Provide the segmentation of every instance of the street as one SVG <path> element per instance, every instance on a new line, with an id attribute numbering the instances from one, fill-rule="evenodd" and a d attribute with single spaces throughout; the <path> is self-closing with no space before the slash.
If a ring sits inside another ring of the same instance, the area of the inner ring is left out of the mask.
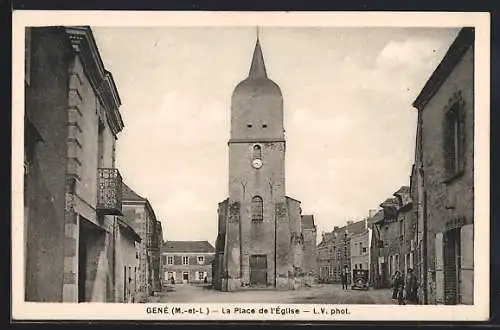
<path id="1" fill-rule="evenodd" d="M 361 290 L 342 290 L 341 285 L 337 284 L 320 284 L 310 288 L 297 290 L 283 291 L 278 291 L 270 289 L 263 289 L 247 290 L 235 292 L 221 292 L 208 287 L 185 284 L 170 286 L 157 297 L 153 299 L 160 302 L 206 302 L 219 303 L 226 302 L 233 303 L 237 302 L 246 303 L 297 303 L 320 304 L 392 304 L 390 290 L 386 289 L 381 289 L 377 290 L 371 289 L 367 291 Z"/>

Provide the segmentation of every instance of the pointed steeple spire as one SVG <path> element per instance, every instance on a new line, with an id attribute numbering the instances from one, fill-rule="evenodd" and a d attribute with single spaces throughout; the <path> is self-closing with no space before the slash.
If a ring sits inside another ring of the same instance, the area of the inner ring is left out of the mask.
<path id="1" fill-rule="evenodd" d="M 249 74 L 249 78 L 267 78 L 267 74 L 266 70 L 263 56 L 258 33 L 258 28 L 257 31 L 257 38 L 250 69 Z"/>

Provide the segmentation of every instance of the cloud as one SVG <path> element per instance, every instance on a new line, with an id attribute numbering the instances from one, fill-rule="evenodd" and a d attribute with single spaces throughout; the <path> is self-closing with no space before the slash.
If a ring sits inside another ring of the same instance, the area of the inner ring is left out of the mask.
<path id="1" fill-rule="evenodd" d="M 394 68 L 402 66 L 407 66 L 409 70 L 413 67 L 419 67 L 430 61 L 434 62 L 435 55 L 443 45 L 440 41 L 431 39 L 421 39 L 413 38 L 415 39 L 400 41 L 389 41 L 378 55 L 375 61 L 378 67 Z"/>

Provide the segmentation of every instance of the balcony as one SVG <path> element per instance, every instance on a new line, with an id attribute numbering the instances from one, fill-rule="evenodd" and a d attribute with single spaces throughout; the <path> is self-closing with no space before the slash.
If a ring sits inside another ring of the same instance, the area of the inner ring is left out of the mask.
<path id="1" fill-rule="evenodd" d="M 103 215 L 122 215 L 122 178 L 117 168 L 98 168 L 97 209 L 98 212 Z"/>

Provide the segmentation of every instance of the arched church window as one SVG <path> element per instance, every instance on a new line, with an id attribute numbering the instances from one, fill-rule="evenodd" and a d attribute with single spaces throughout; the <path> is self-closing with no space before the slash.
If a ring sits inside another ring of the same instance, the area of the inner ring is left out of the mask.
<path id="1" fill-rule="evenodd" d="M 262 157 L 261 146 L 259 145 L 254 145 L 253 150 L 253 158 L 256 159 L 261 159 Z"/>
<path id="2" fill-rule="evenodd" d="M 263 221 L 263 201 L 261 197 L 259 196 L 254 196 L 252 199 L 251 205 L 252 221 Z"/>

